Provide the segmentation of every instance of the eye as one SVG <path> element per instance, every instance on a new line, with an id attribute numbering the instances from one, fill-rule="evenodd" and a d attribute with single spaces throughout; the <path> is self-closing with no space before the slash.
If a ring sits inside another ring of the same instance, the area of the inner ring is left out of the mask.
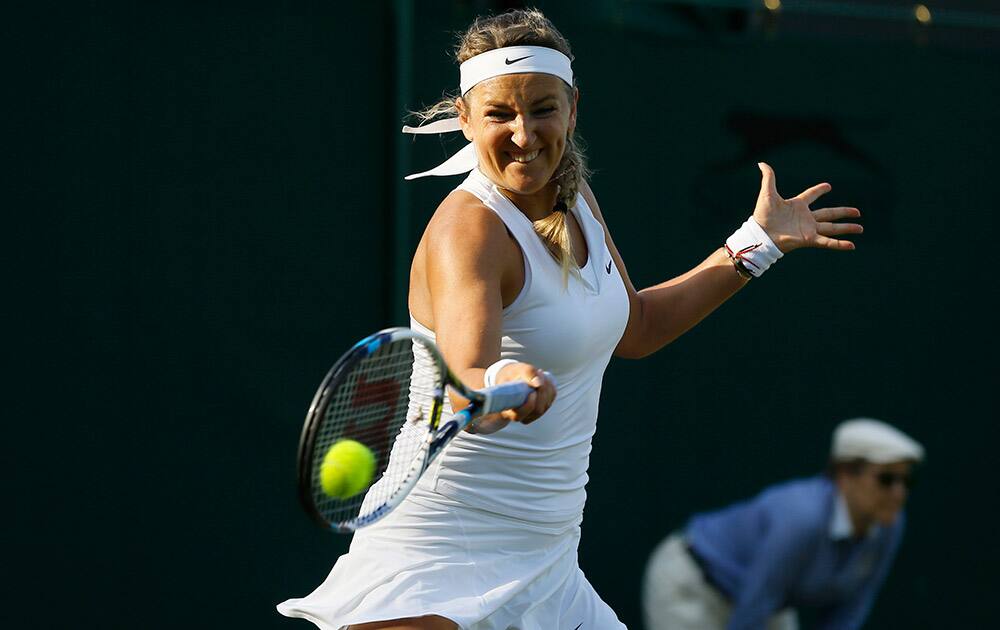
<path id="1" fill-rule="evenodd" d="M 554 113 L 558 108 L 554 106 L 546 106 L 535 110 L 535 116 L 545 116 Z"/>
<path id="2" fill-rule="evenodd" d="M 487 110 L 484 115 L 487 119 L 498 121 L 505 121 L 510 120 L 512 116 L 511 113 L 499 110 Z"/>

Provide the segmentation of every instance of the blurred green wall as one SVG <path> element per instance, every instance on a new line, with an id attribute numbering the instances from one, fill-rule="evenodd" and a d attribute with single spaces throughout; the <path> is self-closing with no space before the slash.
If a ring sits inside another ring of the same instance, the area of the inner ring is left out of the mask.
<path id="1" fill-rule="evenodd" d="M 294 456 L 302 414 L 320 377 L 345 347 L 371 330 L 402 323 L 392 279 L 437 203 L 458 179 L 407 183 L 407 242 L 394 246 L 398 127 L 405 112 L 396 101 L 396 4 L 275 3 L 59 6 L 12 34 L 26 86 L 14 127 L 26 150 L 10 172 L 39 237 L 22 241 L 24 269 L 14 284 L 29 308 L 12 341 L 28 362 L 16 382 L 24 402 L 10 451 L 21 535 L 11 552 L 19 600 L 43 603 L 8 612 L 8 627 L 290 628 L 272 606 L 317 586 L 348 542 L 315 529 L 295 503 Z M 998 550 L 991 542 L 997 495 L 990 462 L 997 435 L 986 400 L 996 385 L 988 307 L 997 293 L 991 241 L 1000 116 L 1000 70 L 996 49 L 936 45 L 933 39 L 808 36 L 773 28 L 712 28 L 718 14 L 689 15 L 640 3 L 539 3 L 573 43 L 581 88 L 579 128 L 589 144 L 597 196 L 635 284 L 646 286 L 683 272 L 715 248 L 751 211 L 758 187 L 757 160 L 768 160 L 786 197 L 822 179 L 833 184 L 827 204 L 860 206 L 867 230 L 854 253 L 795 252 L 683 339 L 643 362 L 613 361 L 607 373 L 580 554 L 587 577 L 630 627 L 639 628 L 638 587 L 646 553 L 692 513 L 744 498 L 770 483 L 820 470 L 832 426 L 849 416 L 870 415 L 895 423 L 925 443 L 930 457 L 912 497 L 908 537 L 867 628 L 987 628 Z M 450 36 L 490 3 L 417 3 L 410 108 L 431 103 L 455 82 Z M 422 170 L 445 154 L 436 138 L 407 144 L 413 170 Z"/>

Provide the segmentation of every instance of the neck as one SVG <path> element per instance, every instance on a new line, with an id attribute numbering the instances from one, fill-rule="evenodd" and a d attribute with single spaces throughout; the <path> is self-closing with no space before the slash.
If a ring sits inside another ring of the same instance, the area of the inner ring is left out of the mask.
<path id="1" fill-rule="evenodd" d="M 537 221 L 549 216 L 553 213 L 557 197 L 558 186 L 554 183 L 550 183 L 539 192 L 528 195 L 520 195 L 506 189 L 500 188 L 501 193 L 506 197 L 532 222 Z"/>
<path id="2" fill-rule="evenodd" d="M 864 514 L 865 510 L 861 510 L 856 504 L 855 493 L 851 491 L 854 487 L 851 482 L 852 478 L 844 476 L 838 475 L 834 482 L 838 493 L 842 499 L 853 530 L 853 538 L 860 539 L 866 536 L 874 523 L 874 517 Z"/>
<path id="3" fill-rule="evenodd" d="M 848 511 L 853 528 L 853 538 L 860 539 L 865 537 L 874 523 L 874 520 L 870 518 L 864 518 L 858 515 L 854 514 L 848 504 Z"/>

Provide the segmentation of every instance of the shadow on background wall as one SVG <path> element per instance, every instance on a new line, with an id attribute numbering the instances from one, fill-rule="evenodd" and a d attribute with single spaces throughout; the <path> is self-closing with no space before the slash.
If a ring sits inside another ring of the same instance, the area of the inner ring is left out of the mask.
<path id="1" fill-rule="evenodd" d="M 12 31 L 22 107 L 11 117 L 14 143 L 25 145 L 12 164 L 14 224 L 36 228 L 12 247 L 17 264 L 11 287 L 25 311 L 10 329 L 15 356 L 27 359 L 11 382 L 15 396 L 9 449 L 16 510 L 11 548 L 16 600 L 4 627 L 289 627 L 272 605 L 317 586 L 348 541 L 316 530 L 295 504 L 293 461 L 301 418 L 319 377 L 346 346 L 371 330 L 400 323 L 392 282 L 395 262 L 411 253 L 393 245 L 396 130 L 404 113 L 396 103 L 394 4 L 263 3 L 53 7 Z M 996 343 L 985 308 L 997 294 L 991 238 L 1000 118 L 998 51 L 975 38 L 940 42 L 923 32 L 809 28 L 753 12 L 698 11 L 671 3 L 538 2 L 574 44 L 581 87 L 580 130 L 589 143 L 596 194 L 635 283 L 644 287 L 682 272 L 706 256 L 750 213 L 758 188 L 757 160 L 770 162 L 787 197 L 820 180 L 833 183 L 827 204 L 860 206 L 867 230 L 854 254 L 797 252 L 668 349 L 642 362 L 614 361 L 608 371 L 593 459 L 580 562 L 597 589 L 631 627 L 639 628 L 638 587 L 646 553 L 690 514 L 748 496 L 769 483 L 820 470 L 832 427 L 847 416 L 870 415 L 893 422 L 925 443 L 930 457 L 911 501 L 910 530 L 868 628 L 988 627 L 994 567 L 1000 559 L 991 533 L 997 498 L 990 462 L 997 434 L 987 398 L 997 383 L 991 365 Z M 411 108 L 432 102 L 456 82 L 450 37 L 492 2 L 416 3 Z M 408 183 L 412 249 L 427 218 L 457 179 Z M 424 169 L 444 154 L 438 142 L 427 140 L 412 145 L 411 164 Z"/>

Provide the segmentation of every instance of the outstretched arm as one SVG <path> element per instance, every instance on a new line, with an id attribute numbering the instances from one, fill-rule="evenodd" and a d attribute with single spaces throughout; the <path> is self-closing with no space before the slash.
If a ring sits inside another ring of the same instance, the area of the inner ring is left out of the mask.
<path id="1" fill-rule="evenodd" d="M 520 251 L 512 246 L 503 223 L 490 210 L 477 203 L 462 203 L 449 196 L 432 218 L 421 244 L 424 264 L 423 272 L 437 344 L 451 369 L 465 384 L 473 388 L 483 388 L 486 369 L 500 358 L 501 320 L 502 303 L 501 286 L 505 270 L 512 264 L 521 264 Z M 556 396 L 555 387 L 539 368 L 525 363 L 515 363 L 504 368 L 496 383 L 524 380 L 536 390 L 521 408 L 486 417 L 476 424 L 476 432 L 487 433 L 499 430 L 510 420 L 528 424 L 544 414 Z M 449 391 L 455 411 L 464 408 L 468 402 Z"/>
<path id="2" fill-rule="evenodd" d="M 613 258 L 625 282 L 630 302 L 630 316 L 625 332 L 615 352 L 616 356 L 639 359 L 658 350 L 691 328 L 748 283 L 737 271 L 726 250 L 720 247 L 697 266 L 684 274 L 638 292 L 629 278 L 620 254 L 614 244 L 590 186 L 584 186 L 582 192 L 598 218 L 605 226 L 606 241 Z M 854 223 L 835 223 L 840 219 L 860 217 L 860 212 L 854 207 L 837 207 L 811 210 L 809 206 L 832 188 L 826 183 L 818 184 L 792 198 L 784 199 L 778 194 L 773 169 L 761 162 L 762 182 L 753 217 L 782 253 L 805 247 L 811 247 L 846 251 L 854 248 L 853 243 L 836 237 L 862 232 L 862 227 Z"/>

